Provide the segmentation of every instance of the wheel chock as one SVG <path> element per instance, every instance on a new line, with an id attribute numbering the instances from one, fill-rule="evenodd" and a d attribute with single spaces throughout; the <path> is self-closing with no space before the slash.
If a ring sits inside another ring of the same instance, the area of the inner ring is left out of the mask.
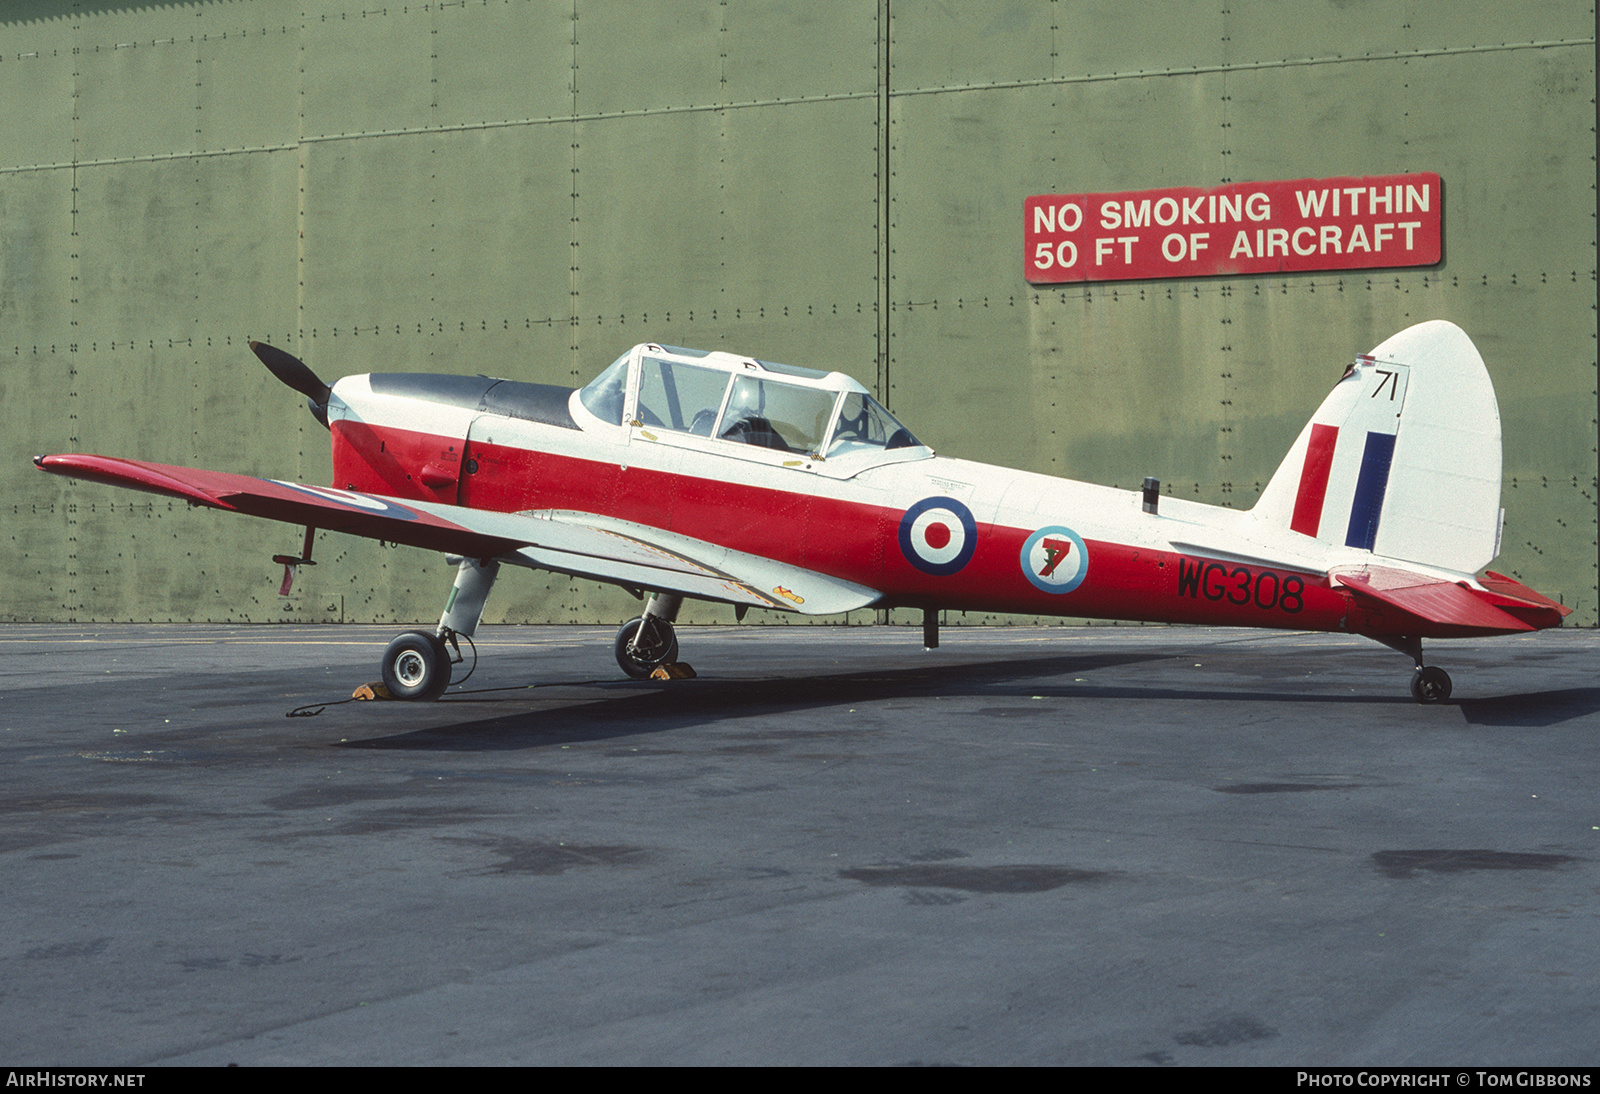
<path id="1" fill-rule="evenodd" d="M 693 679 L 697 675 L 689 664 L 678 662 L 668 662 L 660 665 L 653 670 L 649 678 L 655 680 Z"/>
<path id="2" fill-rule="evenodd" d="M 353 691 L 352 700 L 390 700 L 394 698 L 386 687 L 379 681 L 362 685 Z"/>

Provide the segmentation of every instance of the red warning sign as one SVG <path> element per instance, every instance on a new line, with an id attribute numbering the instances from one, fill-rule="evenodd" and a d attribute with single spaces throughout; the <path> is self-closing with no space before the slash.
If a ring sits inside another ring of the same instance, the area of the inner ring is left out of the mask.
<path id="1" fill-rule="evenodd" d="M 1082 282 L 1434 265 L 1441 257 L 1442 197 L 1440 176 L 1427 172 L 1398 175 L 1239 183 L 1213 188 L 1174 188 L 1099 194 L 1030 196 L 1024 202 L 1024 272 L 1031 283 Z"/>

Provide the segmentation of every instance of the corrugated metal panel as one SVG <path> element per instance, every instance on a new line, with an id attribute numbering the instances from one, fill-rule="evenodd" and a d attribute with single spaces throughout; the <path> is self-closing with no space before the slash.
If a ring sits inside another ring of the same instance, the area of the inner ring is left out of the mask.
<path id="1" fill-rule="evenodd" d="M 5 427 L 30 449 L 85 449 L 320 480 L 329 474 L 325 434 L 243 349 L 256 336 L 299 352 L 324 376 L 401 367 L 577 383 L 642 339 L 731 349 L 858 374 L 943 451 L 1131 487 L 1151 473 L 1185 496 L 1247 507 L 1349 355 L 1422 318 L 1448 318 L 1469 330 L 1491 366 L 1505 419 L 1507 534 L 1499 568 L 1579 607 L 1570 623 L 1597 623 L 1592 11 L 1587 4 L 1315 5 L 1294 15 L 1262 0 L 1162 5 L 1015 3 L 947 8 L 890 2 L 588 5 L 527 0 L 401 5 L 319 2 L 90 5 L 39 0 L 6 7 L 0 69 L 0 379 Z M 326 541 L 286 603 L 266 554 L 299 546 L 293 531 L 70 487 L 17 461 L 0 469 L 14 558 L 1 613 L 15 619 L 434 619 L 450 577 L 437 560 L 354 541 Z M 1445 261 L 1435 270 L 1032 289 L 1020 281 L 1021 200 L 1027 195 L 1407 170 L 1438 170 L 1445 182 Z M 615 621 L 634 607 L 625 593 L 522 573 L 495 591 L 491 619 Z"/>

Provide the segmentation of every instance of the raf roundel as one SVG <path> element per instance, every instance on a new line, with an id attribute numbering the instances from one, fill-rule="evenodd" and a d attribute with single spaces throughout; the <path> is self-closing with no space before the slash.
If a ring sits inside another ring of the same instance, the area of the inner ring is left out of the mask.
<path id="1" fill-rule="evenodd" d="M 1020 563 L 1024 574 L 1034 586 L 1047 593 L 1058 594 L 1071 592 L 1081 584 L 1088 572 L 1089 558 L 1083 539 L 1072 530 L 1061 526 L 1051 526 L 1040 529 L 1027 538 L 1021 550 Z"/>
<path id="2" fill-rule="evenodd" d="M 318 487 L 279 480 L 264 480 L 300 493 L 306 494 L 324 501 L 329 501 L 346 506 L 353 510 L 363 510 L 389 517 L 407 520 L 418 520 L 418 514 L 410 509 L 371 496 L 332 487 Z"/>
<path id="3" fill-rule="evenodd" d="M 950 576 L 962 570 L 972 558 L 977 544 L 976 525 L 970 509 L 959 500 L 942 496 L 924 499 L 910 507 L 903 516 L 899 528 L 899 545 L 906 560 L 919 570 L 937 576 Z"/>

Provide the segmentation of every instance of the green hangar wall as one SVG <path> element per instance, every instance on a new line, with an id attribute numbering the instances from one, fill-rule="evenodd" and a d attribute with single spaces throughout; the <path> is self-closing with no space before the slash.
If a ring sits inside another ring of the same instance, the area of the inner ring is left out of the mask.
<path id="1" fill-rule="evenodd" d="M 326 536 L 291 598 L 279 599 L 270 554 L 298 548 L 297 530 L 37 473 L 35 452 L 92 451 L 317 482 L 330 476 L 326 434 L 246 350 L 249 337 L 283 345 L 326 377 L 369 371 L 447 371 L 577 385 L 640 340 L 725 349 L 856 374 L 941 452 L 1133 488 L 1148 473 L 1182 496 L 1247 508 L 1348 359 L 1415 321 L 1445 317 L 1469 331 L 1488 361 L 1501 402 L 1506 451 L 1502 569 L 1577 608 L 1571 623 L 1597 624 L 1594 9 L 1587 3 L 1417 0 L 929 3 L 639 0 L 243 0 L 153 4 L 99 0 L 9 0 L 0 10 L 0 397 L 7 457 L 0 465 L 5 533 L 0 619 L 33 621 L 436 619 L 451 571 L 428 554 Z M 1416 171 L 1443 177 L 1444 260 L 1429 268 L 1035 287 L 1022 280 L 1022 203 L 1027 196 Z M 624 592 L 519 571 L 490 600 L 489 620 L 617 622 L 635 607 Z"/>

